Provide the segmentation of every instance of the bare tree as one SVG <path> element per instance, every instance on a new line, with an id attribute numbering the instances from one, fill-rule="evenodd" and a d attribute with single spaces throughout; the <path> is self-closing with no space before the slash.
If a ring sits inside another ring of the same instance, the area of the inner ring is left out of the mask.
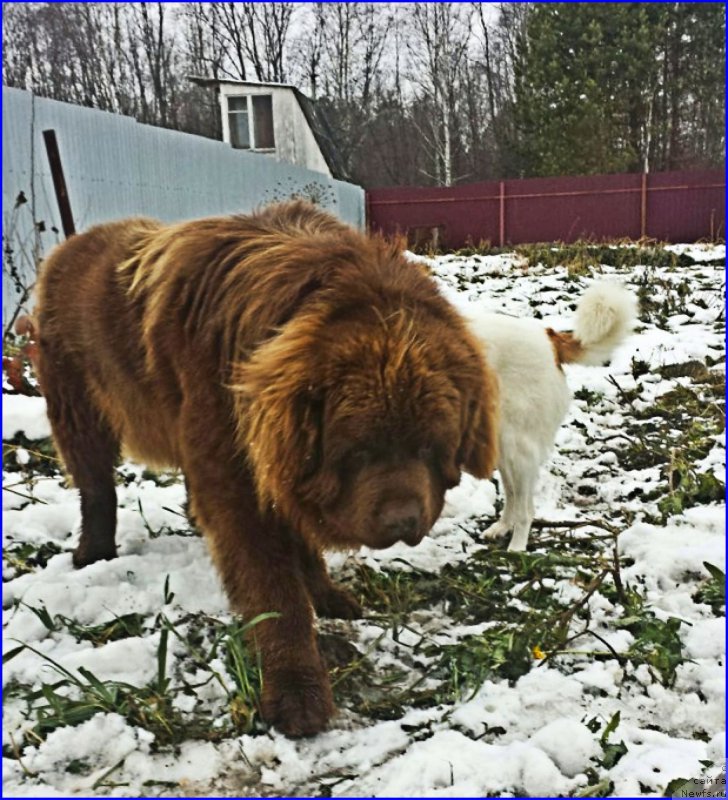
<path id="1" fill-rule="evenodd" d="M 340 156 L 347 174 L 359 178 L 358 164 L 363 162 L 359 155 L 376 112 L 378 91 L 381 87 L 381 64 L 393 18 L 392 11 L 386 7 L 370 3 L 316 4 L 314 11 L 315 29 L 321 32 L 322 40 L 320 50 L 315 51 L 316 65 L 321 77 L 316 86 L 318 103 L 326 112 L 335 133 Z"/>
<path id="2" fill-rule="evenodd" d="M 238 80 L 247 80 L 253 75 L 258 81 L 273 82 L 286 82 L 286 63 L 289 28 L 297 4 L 282 2 L 245 2 L 241 3 L 220 3 L 198 4 L 210 10 L 200 17 L 206 21 L 223 57 L 219 66 L 222 74 Z"/>
<path id="3" fill-rule="evenodd" d="M 217 16 L 209 3 L 192 2 L 184 4 L 181 9 L 181 15 L 184 22 L 186 48 L 185 53 L 186 67 L 192 75 L 216 78 L 220 78 L 223 59 L 224 55 L 217 29 Z"/>
<path id="4" fill-rule="evenodd" d="M 258 80 L 284 83 L 287 78 L 285 66 L 285 59 L 287 51 L 287 39 L 291 20 L 296 4 L 283 2 L 257 2 L 243 4 L 248 20 L 248 26 L 250 33 L 251 55 Z"/>
<path id="5" fill-rule="evenodd" d="M 419 97 L 427 103 L 431 112 L 431 123 L 421 130 L 431 150 L 434 171 L 431 175 L 439 185 L 451 186 L 454 181 L 454 138 L 457 134 L 463 66 L 470 42 L 470 27 L 471 7 L 447 3 L 437 4 L 417 3 L 409 6 L 410 22 L 415 35 L 408 44 L 413 80 L 418 88 Z"/>
<path id="6" fill-rule="evenodd" d="M 247 71 L 246 36 L 243 17 L 236 3 L 214 3 L 208 4 L 211 10 L 211 20 L 217 23 L 212 27 L 213 35 L 217 40 L 223 55 L 221 63 L 221 70 L 223 74 L 234 79 L 246 80 L 248 76 Z"/>
<path id="7" fill-rule="evenodd" d="M 474 25 L 471 45 L 463 70 L 462 96 L 464 107 L 463 117 L 469 136 L 467 165 L 470 173 L 484 178 L 511 175 L 517 170 L 514 154 L 516 137 L 513 112 L 515 102 L 514 85 L 514 71 L 518 55 L 522 50 L 529 3 L 509 3 L 489 4 L 472 3 Z"/>
<path id="8" fill-rule="evenodd" d="M 323 68 L 324 44 L 327 34 L 326 16 L 323 12 L 323 3 L 314 3 L 302 10 L 303 23 L 299 25 L 299 33 L 292 37 L 290 59 L 293 72 L 293 79 L 297 84 L 306 88 L 311 98 L 315 100 L 318 96 Z"/>
<path id="9" fill-rule="evenodd" d="M 165 4 L 161 2 L 153 4 L 142 2 L 130 5 L 130 19 L 129 54 L 141 101 L 141 121 L 155 123 L 165 126 L 171 126 L 176 120 L 175 98 L 177 83 L 177 66 L 178 54 L 174 36 L 170 29 Z"/>
<path id="10" fill-rule="evenodd" d="M 527 145 L 543 150 L 553 138 L 541 124 L 524 128 L 524 114 L 533 116 L 533 105 L 516 92 L 531 55 L 541 42 L 548 62 L 559 54 L 547 43 L 543 29 L 528 23 L 544 13 L 541 3 L 332 3 L 259 2 L 123 3 L 7 3 L 3 10 L 3 78 L 6 85 L 30 89 L 39 95 L 131 115 L 143 122 L 165 125 L 209 136 L 220 136 L 220 113 L 213 93 L 186 82 L 187 75 L 269 82 L 288 82 L 308 92 L 327 114 L 346 172 L 361 184 L 438 184 L 528 174 Z M 607 143 L 634 153 L 633 168 L 707 167 L 724 159 L 724 20 L 722 4 L 673 3 L 575 7 L 552 23 L 563 41 L 575 35 L 574 16 L 604 14 L 611 27 L 614 15 L 628 17 L 615 67 L 594 81 L 598 87 L 618 86 L 619 111 L 609 116 L 609 125 L 598 126 L 595 148 Z"/>
<path id="11" fill-rule="evenodd" d="M 223 77 L 222 66 L 225 55 L 217 32 L 217 19 L 209 3 L 196 3 L 185 3 L 181 8 L 180 19 L 184 33 L 182 58 L 185 76 L 199 76 L 219 79 Z M 204 88 L 185 81 L 180 86 L 178 92 L 178 124 L 181 129 L 213 138 L 221 138 L 222 128 L 218 103 L 215 94 Z"/>

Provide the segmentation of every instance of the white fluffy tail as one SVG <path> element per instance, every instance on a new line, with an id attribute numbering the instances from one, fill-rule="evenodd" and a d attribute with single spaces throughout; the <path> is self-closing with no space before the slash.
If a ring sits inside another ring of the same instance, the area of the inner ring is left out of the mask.
<path id="1" fill-rule="evenodd" d="M 635 295 L 620 284 L 602 281 L 594 283 L 582 296 L 576 309 L 573 336 L 579 345 L 578 351 L 571 360 L 584 365 L 601 365 L 610 359 L 614 351 L 633 329 L 637 317 L 638 307 Z"/>

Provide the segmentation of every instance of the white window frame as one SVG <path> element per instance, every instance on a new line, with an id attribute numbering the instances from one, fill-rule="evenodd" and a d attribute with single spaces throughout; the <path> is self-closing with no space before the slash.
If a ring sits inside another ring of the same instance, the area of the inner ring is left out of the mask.
<path id="1" fill-rule="evenodd" d="M 232 127 L 230 124 L 230 115 L 247 113 L 248 129 L 248 135 L 250 143 L 250 148 L 234 148 L 243 150 L 247 149 L 251 151 L 266 153 L 275 153 L 276 147 L 261 148 L 256 146 L 255 137 L 255 131 L 253 103 L 252 98 L 255 96 L 267 96 L 271 98 L 271 108 L 273 103 L 273 94 L 262 94 L 260 95 L 247 93 L 245 94 L 226 94 L 226 100 L 227 122 L 230 144 L 234 147 L 232 139 Z M 236 99 L 245 98 L 246 102 L 246 112 L 241 109 L 230 109 L 230 98 Z"/>

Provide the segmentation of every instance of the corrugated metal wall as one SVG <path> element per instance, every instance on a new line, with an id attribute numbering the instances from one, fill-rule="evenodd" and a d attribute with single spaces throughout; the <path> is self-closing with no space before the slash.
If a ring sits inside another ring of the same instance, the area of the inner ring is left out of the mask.
<path id="1" fill-rule="evenodd" d="M 715 171 L 603 175 L 543 178 L 484 182 L 445 188 L 384 188 L 367 191 L 368 220 L 371 227 L 389 234 L 399 231 L 407 234 L 411 242 L 429 241 L 435 228 L 441 246 L 457 249 L 469 242 L 489 241 L 493 245 L 561 241 L 653 238 L 670 242 L 688 242 L 725 236 L 725 174 Z"/>
<path id="2" fill-rule="evenodd" d="M 30 92 L 3 87 L 3 244 L 13 248 L 13 259 L 23 274 L 28 271 L 35 242 L 41 255 L 62 238 L 60 219 L 41 131 L 55 129 L 76 227 L 79 232 L 96 223 L 133 215 L 149 215 L 167 222 L 225 213 L 245 212 L 271 201 L 285 199 L 295 193 L 316 197 L 319 204 L 355 226 L 365 226 L 364 192 L 361 188 L 297 166 L 282 164 L 264 155 L 238 151 L 221 142 L 137 123 L 131 118 L 33 96 Z M 3 282 L 3 320 L 15 309 L 16 295 L 4 269 Z M 33 235 L 34 220 L 45 229 Z M 21 191 L 28 202 L 16 205 Z"/>

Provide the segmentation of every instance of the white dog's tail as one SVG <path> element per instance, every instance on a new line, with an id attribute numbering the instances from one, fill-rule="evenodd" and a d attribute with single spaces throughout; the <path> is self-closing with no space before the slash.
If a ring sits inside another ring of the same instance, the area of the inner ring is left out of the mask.
<path id="1" fill-rule="evenodd" d="M 594 366 L 603 364 L 609 360 L 613 352 L 632 330 L 636 320 L 638 308 L 635 296 L 621 285 L 610 282 L 596 282 L 588 289 L 581 298 L 576 309 L 573 332 L 557 332 L 550 328 L 546 331 L 550 339 L 559 363 L 577 363 Z"/>

